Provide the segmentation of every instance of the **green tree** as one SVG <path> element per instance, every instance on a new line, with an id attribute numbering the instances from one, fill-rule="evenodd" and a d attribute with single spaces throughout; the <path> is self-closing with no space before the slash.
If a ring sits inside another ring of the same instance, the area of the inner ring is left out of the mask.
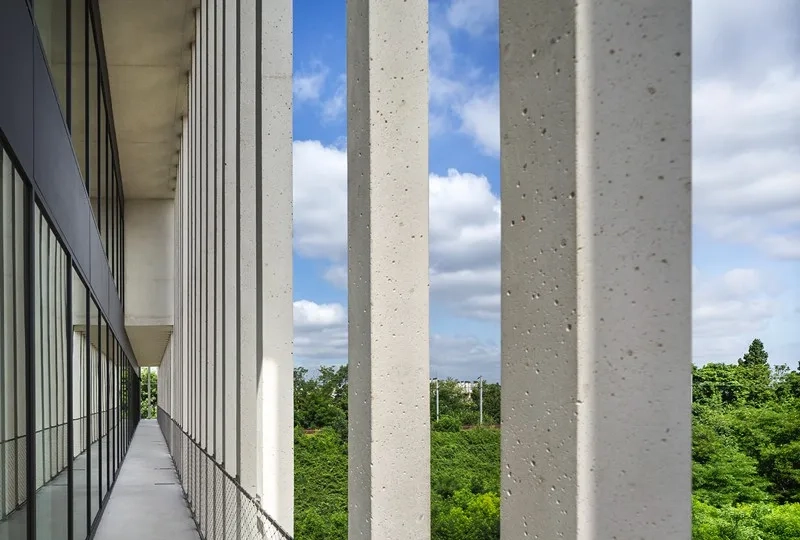
<path id="1" fill-rule="evenodd" d="M 768 358 L 769 356 L 761 340 L 756 338 L 751 343 L 748 350 L 738 362 L 741 365 L 745 366 L 768 365 Z"/>
<path id="2" fill-rule="evenodd" d="M 334 428 L 342 437 L 346 439 L 347 429 L 347 395 L 348 391 L 347 382 L 347 365 L 330 367 L 325 365 L 319 368 L 319 375 L 315 378 L 309 377 L 307 368 L 295 367 L 294 376 L 295 416 L 295 425 L 307 429 L 318 429 L 324 427 Z"/>
<path id="3" fill-rule="evenodd" d="M 483 411 L 485 424 L 500 424 L 501 399 L 501 388 L 499 383 L 483 383 Z M 473 408 L 477 411 L 479 406 L 480 398 L 480 389 L 479 385 L 474 385 L 471 393 L 471 397 Z"/>
<path id="4" fill-rule="evenodd" d="M 463 388 L 457 380 L 453 378 L 447 378 L 438 382 L 439 407 L 440 417 L 447 416 L 453 417 L 461 421 L 463 416 L 471 411 L 472 406 L 469 394 L 465 393 Z M 435 421 L 436 417 L 436 383 L 432 382 L 430 389 L 430 403 L 431 421 Z"/>

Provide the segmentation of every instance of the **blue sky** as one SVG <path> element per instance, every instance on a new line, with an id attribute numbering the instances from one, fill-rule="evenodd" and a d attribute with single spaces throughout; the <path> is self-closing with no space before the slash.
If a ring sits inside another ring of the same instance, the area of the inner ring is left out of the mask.
<path id="1" fill-rule="evenodd" d="M 800 58 L 800 8 L 794 0 L 766 0 L 756 3 L 740 0 L 694 0 L 693 17 L 694 362 L 735 361 L 753 337 L 763 338 L 774 362 L 797 366 L 800 359 Z M 497 0 L 432 0 L 430 5 L 431 339 L 431 375 L 499 379 L 499 145 Z M 346 361 L 346 215 L 345 2 L 294 1 L 295 352 L 297 364 L 310 367 Z"/>

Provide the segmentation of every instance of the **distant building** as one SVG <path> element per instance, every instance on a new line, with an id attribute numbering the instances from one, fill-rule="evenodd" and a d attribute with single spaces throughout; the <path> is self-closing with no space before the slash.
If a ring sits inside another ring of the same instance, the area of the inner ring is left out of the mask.
<path id="1" fill-rule="evenodd" d="M 457 381 L 457 383 L 462 389 L 465 394 L 471 395 L 472 390 L 476 383 L 475 381 Z M 435 384 L 436 379 L 430 379 L 430 384 Z"/>

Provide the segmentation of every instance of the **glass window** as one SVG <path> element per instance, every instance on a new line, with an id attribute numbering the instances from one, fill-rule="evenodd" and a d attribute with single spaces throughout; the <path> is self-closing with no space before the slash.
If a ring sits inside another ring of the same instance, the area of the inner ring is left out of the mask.
<path id="1" fill-rule="evenodd" d="M 68 4 L 67 0 L 37 0 L 33 3 L 36 23 L 41 41 L 48 63 L 62 111 L 66 111 L 66 101 L 67 73 L 66 65 L 67 53 L 67 38 Z"/>
<path id="2" fill-rule="evenodd" d="M 95 195 L 97 197 L 96 208 L 97 223 L 102 245 L 107 255 L 107 222 L 108 218 L 105 201 L 108 189 L 107 178 L 107 137 L 105 101 L 103 95 L 99 75 L 98 77 L 98 104 L 97 143 L 97 164 L 96 168 L 95 181 L 97 185 Z"/>
<path id="3" fill-rule="evenodd" d="M 44 540 L 58 540 L 67 538 L 67 531 L 64 525 L 67 521 L 68 501 L 68 488 L 65 455 L 66 434 L 64 416 L 67 406 L 64 375 L 67 365 L 65 330 L 66 283 L 67 275 L 66 255 L 37 206 L 35 213 L 35 302 L 34 306 L 37 335 L 35 346 L 35 361 L 36 381 L 34 402 L 36 407 L 36 506 L 37 538 Z"/>
<path id="4" fill-rule="evenodd" d="M 85 172 L 85 180 L 87 184 L 87 189 L 92 205 L 96 221 L 99 225 L 97 200 L 99 180 L 100 176 L 98 171 L 100 159 L 98 151 L 98 138 L 100 131 L 99 122 L 100 116 L 99 85 L 96 49 L 91 20 L 90 18 L 87 25 L 88 33 L 88 63 L 87 67 L 88 73 L 87 82 L 88 86 L 87 93 L 87 131 L 86 138 L 88 142 L 87 156 L 88 160 Z"/>
<path id="5" fill-rule="evenodd" d="M 86 31 L 87 10 L 85 0 L 70 0 L 71 20 L 70 51 L 71 75 L 70 79 L 71 91 L 70 129 L 72 136 L 73 146 L 84 180 L 86 177 L 86 105 L 86 91 L 87 85 L 86 54 L 88 37 Z"/>
<path id="6" fill-rule="evenodd" d="M 0 251 L 2 255 L 0 262 L 0 369 L 0 540 L 16 540 L 27 536 L 27 516 L 24 504 L 26 495 L 26 379 L 25 375 L 24 260 L 23 256 L 24 238 L 23 232 L 24 220 L 25 187 L 6 153 L 0 149 L 0 180 L 2 184 L 0 191 Z"/>
<path id="7" fill-rule="evenodd" d="M 99 438 L 100 429 L 99 416 L 100 395 L 99 390 L 100 356 L 101 352 L 100 347 L 99 311 L 93 299 L 90 303 L 89 332 L 89 341 L 91 345 L 89 353 L 89 419 L 90 441 L 88 455 L 89 463 L 88 476 L 90 496 L 89 501 L 89 508 L 90 522 L 93 522 L 98 513 L 100 502 L 100 494 L 99 489 L 100 485 L 99 476 L 100 471 Z"/>
<path id="8" fill-rule="evenodd" d="M 108 477 L 107 464 L 108 460 L 107 449 L 107 407 L 108 399 L 107 384 L 108 364 L 109 342 L 109 330 L 102 314 L 99 319 L 100 327 L 101 354 L 99 356 L 100 363 L 99 366 L 99 395 L 100 399 L 99 408 L 99 452 L 100 456 L 99 469 L 100 473 L 98 478 L 101 502 L 107 491 L 107 481 Z"/>
<path id="9" fill-rule="evenodd" d="M 88 339 L 87 314 L 87 289 L 77 271 L 73 268 L 72 273 L 72 314 L 73 364 L 72 368 L 73 436 L 72 458 L 73 462 L 73 539 L 82 540 L 87 536 L 88 515 L 87 448 L 88 435 L 87 402 L 90 343 Z"/>

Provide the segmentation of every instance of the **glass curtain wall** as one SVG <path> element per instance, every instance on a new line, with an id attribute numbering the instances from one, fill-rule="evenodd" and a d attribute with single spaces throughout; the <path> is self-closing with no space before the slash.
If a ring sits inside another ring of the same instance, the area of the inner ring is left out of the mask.
<path id="1" fill-rule="evenodd" d="M 72 264 L 72 258 L 16 159 L 13 148 L 0 146 L 0 407 L 0 540 L 82 540 L 90 537 L 115 480 L 138 421 L 139 378 L 87 286 L 81 270 Z M 110 115 L 108 81 L 102 52 L 102 34 L 94 3 L 84 0 L 36 0 L 32 11 L 62 114 L 71 136 L 73 148 L 100 237 L 120 298 L 124 298 L 123 190 L 121 184 L 112 119 Z"/>
<path id="2" fill-rule="evenodd" d="M 138 378 L 65 249 L 43 210 L 33 202 L 31 186 L 23 179 L 9 154 L 4 150 L 0 152 L 0 224 L 0 276 L 0 442 L 0 540 L 81 540 L 87 538 L 115 480 L 138 418 L 126 398 L 137 391 Z M 30 338 L 25 330 L 34 329 Z M 35 504 L 28 504 L 33 493 Z"/>
<path id="3" fill-rule="evenodd" d="M 86 0 L 38 0 L 33 3 L 36 23 L 65 120 L 70 130 L 75 153 L 85 184 L 101 239 L 120 297 L 124 299 L 124 281 L 122 260 L 123 248 L 123 200 L 113 125 L 109 112 L 110 95 L 107 75 L 103 60 L 100 56 L 102 39 L 99 14 L 95 12 L 95 4 Z"/>
<path id="4" fill-rule="evenodd" d="M 25 295 L 26 268 L 24 255 L 25 235 L 25 204 L 27 188 L 7 154 L 0 147 L 0 179 L 2 183 L 0 207 L 0 221 L 2 228 L 0 239 L 2 278 L 0 289 L 0 326 L 2 354 L 0 361 L 0 540 L 25 539 L 27 535 L 27 510 L 24 504 L 27 496 L 27 387 L 25 334 L 26 336 Z"/>

